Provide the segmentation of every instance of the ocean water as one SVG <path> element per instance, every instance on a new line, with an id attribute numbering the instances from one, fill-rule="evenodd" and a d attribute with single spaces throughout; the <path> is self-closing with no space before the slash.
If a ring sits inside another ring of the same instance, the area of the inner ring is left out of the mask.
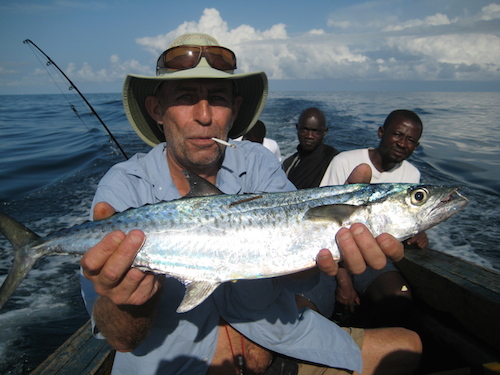
<path id="1" fill-rule="evenodd" d="M 422 171 L 422 182 L 458 185 L 471 202 L 463 211 L 446 222 L 428 231 L 431 247 L 467 260 L 477 265 L 500 270 L 500 217 L 499 213 L 500 191 L 500 93 L 316 92 L 272 92 L 261 118 L 266 124 L 269 136 L 278 142 L 284 157 L 292 155 L 297 144 L 295 125 L 302 110 L 312 106 L 321 108 L 327 116 L 329 128 L 325 141 L 341 151 L 378 145 L 377 130 L 389 112 L 395 109 L 404 108 L 416 111 L 424 121 L 424 133 L 419 147 L 410 160 Z M 95 117 L 75 94 L 53 95 L 0 96 L 0 210 L 13 217 L 41 235 L 82 222 L 87 219 L 94 190 L 100 178 L 111 166 L 124 158 Z M 0 374 L 22 374 L 31 371 L 88 319 L 79 292 L 78 259 L 69 255 L 43 258 L 36 266 L 0 312 Z M 123 111 L 120 94 L 96 94 L 86 96 L 129 156 L 150 149 L 132 131 Z M 0 235 L 0 283 L 5 278 L 12 261 L 11 245 Z"/>

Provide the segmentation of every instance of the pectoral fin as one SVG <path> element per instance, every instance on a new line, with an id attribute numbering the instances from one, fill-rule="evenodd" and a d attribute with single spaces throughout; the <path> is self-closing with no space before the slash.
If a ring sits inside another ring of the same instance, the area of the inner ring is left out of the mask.
<path id="1" fill-rule="evenodd" d="M 187 312 L 194 308 L 200 304 L 208 297 L 209 297 L 220 284 L 219 282 L 199 281 L 192 281 L 194 282 L 185 283 L 186 289 L 184 297 L 176 311 L 179 313 Z"/>
<path id="2" fill-rule="evenodd" d="M 328 205 L 315 207 L 308 210 L 305 215 L 305 219 L 309 220 L 326 221 L 331 221 L 335 222 L 341 226 L 346 221 L 359 210 L 363 209 L 363 206 L 344 205 L 340 204 L 338 205 Z"/>

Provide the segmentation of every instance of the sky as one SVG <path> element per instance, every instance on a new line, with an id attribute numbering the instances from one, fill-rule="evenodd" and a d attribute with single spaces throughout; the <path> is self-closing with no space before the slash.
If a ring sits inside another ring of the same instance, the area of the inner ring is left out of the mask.
<path id="1" fill-rule="evenodd" d="M 176 36 L 189 32 L 206 32 L 237 54 L 238 73 L 264 70 L 268 75 L 271 91 L 362 91 L 373 90 L 396 91 L 500 91 L 500 0 L 299 0 L 205 1 L 68 0 L 1 0 L 0 5 L 0 94 L 34 94 L 59 93 L 61 88 L 54 80 L 54 71 L 46 67 L 46 60 L 23 40 L 30 39 L 49 56 L 83 93 L 112 93 L 121 91 L 126 74 L 154 75 L 157 58 Z"/>

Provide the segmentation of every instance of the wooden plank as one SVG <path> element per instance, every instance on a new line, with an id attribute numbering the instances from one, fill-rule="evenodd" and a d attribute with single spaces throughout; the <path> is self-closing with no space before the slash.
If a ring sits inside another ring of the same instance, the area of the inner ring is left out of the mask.
<path id="1" fill-rule="evenodd" d="M 396 264 L 412 288 L 412 292 L 415 297 L 438 311 L 449 314 L 461 324 L 467 332 L 483 341 L 500 352 L 500 325 L 498 321 L 500 314 L 500 273 L 470 263 L 444 253 L 429 249 L 418 250 L 408 249 L 405 253 L 405 259 Z"/>
<path id="2" fill-rule="evenodd" d="M 430 249 L 417 250 L 415 249 L 406 249 L 406 259 L 410 260 L 431 271 L 441 274 L 460 285 L 463 285 L 470 288 L 480 290 L 480 293 L 485 293 L 492 292 L 489 296 L 494 299 L 500 300 L 500 274 L 496 271 L 479 266 L 462 259 L 457 258 L 445 253 Z"/>
<path id="3" fill-rule="evenodd" d="M 114 352 L 105 340 L 98 340 L 92 336 L 90 320 L 85 324 L 30 374 L 34 375 L 47 375 L 51 374 L 64 375 L 90 374 L 91 375 L 102 375 L 110 373 L 114 356 Z"/>

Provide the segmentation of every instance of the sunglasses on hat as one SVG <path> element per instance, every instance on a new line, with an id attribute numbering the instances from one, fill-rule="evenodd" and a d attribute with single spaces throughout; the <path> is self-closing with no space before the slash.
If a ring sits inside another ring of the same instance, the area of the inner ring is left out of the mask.
<path id="1" fill-rule="evenodd" d="M 200 61 L 203 56 L 210 66 L 215 69 L 223 71 L 234 71 L 236 68 L 236 55 L 230 50 L 221 46 L 209 46 L 187 45 L 180 46 L 174 47 L 168 49 L 162 53 L 157 62 L 157 75 L 165 71 L 170 72 L 194 68 Z"/>

